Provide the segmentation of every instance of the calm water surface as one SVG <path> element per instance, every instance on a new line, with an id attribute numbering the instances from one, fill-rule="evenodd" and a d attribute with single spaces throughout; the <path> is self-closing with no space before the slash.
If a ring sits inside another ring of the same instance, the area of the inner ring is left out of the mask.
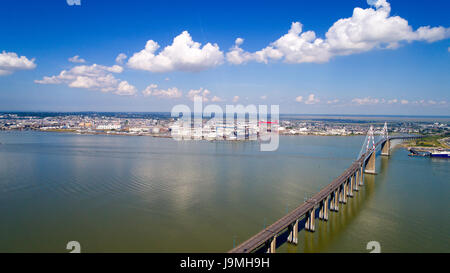
<path id="1" fill-rule="evenodd" d="M 0 132 L 0 236 L 0 252 L 66 252 L 67 241 L 79 241 L 83 252 L 224 252 L 256 233 L 302 203 L 306 197 L 315 193 L 344 171 L 359 154 L 364 137 L 320 137 L 310 136 L 280 137 L 280 148 L 275 152 L 260 152 L 257 142 L 225 142 L 189 141 L 179 142 L 169 139 L 128 136 L 97 136 L 36 132 Z M 299 246 L 282 245 L 280 252 L 366 252 L 366 243 L 374 240 L 380 242 L 382 252 L 450 252 L 450 212 L 449 160 L 432 160 L 428 158 L 409 158 L 407 150 L 394 148 L 391 158 L 377 158 L 377 176 L 365 175 L 365 186 L 337 213 L 330 212 L 330 220 L 326 223 L 317 221 L 316 233 L 299 232 Z"/>

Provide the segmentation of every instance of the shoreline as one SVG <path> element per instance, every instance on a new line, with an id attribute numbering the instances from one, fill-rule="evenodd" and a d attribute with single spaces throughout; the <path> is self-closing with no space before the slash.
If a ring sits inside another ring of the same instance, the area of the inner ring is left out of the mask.
<path id="1" fill-rule="evenodd" d="M 72 133 L 82 135 L 115 135 L 138 136 L 148 136 L 155 137 L 172 138 L 171 135 L 158 134 L 150 133 L 133 133 L 117 131 L 93 131 L 89 132 L 85 131 L 81 132 L 77 130 L 73 129 L 50 129 L 46 130 L 34 129 L 27 129 L 25 130 L 19 129 L 1 130 L 0 131 L 11 132 L 31 131 L 38 132 L 42 132 L 65 133 Z M 316 133 L 294 134 L 279 133 L 280 136 L 322 136 L 329 137 L 327 136 L 342 137 L 361 136 L 365 136 L 365 134 L 348 134 L 342 135 L 332 134 Z M 390 136 L 400 135 L 398 134 L 392 134 Z M 428 136 L 433 136 L 432 134 Z"/>
<path id="2" fill-rule="evenodd" d="M 164 138 L 172 138 L 172 136 L 168 134 L 166 135 L 162 134 L 142 133 L 116 132 L 118 131 L 102 131 L 82 132 L 72 129 L 60 129 L 38 130 L 34 129 L 22 130 L 19 129 L 15 130 L 0 130 L 0 131 L 11 132 L 31 131 L 38 132 L 66 133 L 71 133 L 81 135 L 110 135 L 133 136 L 146 136 Z M 343 135 L 314 133 L 298 134 L 291 134 L 279 133 L 280 136 L 316 136 L 331 137 L 329 136 L 338 137 L 365 136 L 362 134 L 349 134 Z M 223 139 L 229 141 L 237 141 L 237 140 Z M 207 140 L 206 138 L 201 140 Z M 248 138 L 244 140 L 249 140 Z"/>

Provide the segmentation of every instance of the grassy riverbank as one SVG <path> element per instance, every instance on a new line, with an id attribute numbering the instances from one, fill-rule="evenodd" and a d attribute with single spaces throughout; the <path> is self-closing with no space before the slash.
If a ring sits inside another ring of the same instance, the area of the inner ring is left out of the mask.
<path id="1" fill-rule="evenodd" d="M 405 146 L 412 147 L 419 147 L 440 148 L 450 148 L 449 144 L 450 140 L 450 133 L 444 133 L 446 134 L 432 135 L 426 136 L 426 137 L 405 142 Z"/>

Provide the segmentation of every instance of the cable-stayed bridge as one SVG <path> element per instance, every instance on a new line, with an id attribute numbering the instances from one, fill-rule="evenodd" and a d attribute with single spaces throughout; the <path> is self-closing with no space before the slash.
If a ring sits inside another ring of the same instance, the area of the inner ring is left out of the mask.
<path id="1" fill-rule="evenodd" d="M 292 211 L 241 244 L 229 251 L 229 253 L 240 253 L 261 252 L 274 253 L 283 242 L 277 241 L 277 237 L 288 232 L 287 243 L 298 244 L 298 233 L 303 227 L 306 231 L 315 232 L 315 219 L 328 221 L 328 216 L 330 211 L 339 213 L 339 203 L 346 204 L 353 195 L 353 191 L 359 191 L 360 186 L 363 186 L 364 174 L 372 175 L 376 174 L 376 158 L 377 150 L 380 150 L 382 156 L 390 156 L 391 141 L 396 140 L 403 140 L 419 138 L 422 136 L 388 136 L 387 124 L 385 124 L 382 131 L 376 134 L 372 125 L 369 129 L 357 159 L 339 176 L 332 181 L 332 182 Z"/>

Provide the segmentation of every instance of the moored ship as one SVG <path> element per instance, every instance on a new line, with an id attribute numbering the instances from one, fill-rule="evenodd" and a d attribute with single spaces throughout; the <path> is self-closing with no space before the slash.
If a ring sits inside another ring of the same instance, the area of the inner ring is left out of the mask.
<path id="1" fill-rule="evenodd" d="M 432 151 L 430 154 L 431 157 L 437 157 L 446 158 L 450 158 L 450 151 L 448 150 L 434 150 L 436 151 Z"/>

